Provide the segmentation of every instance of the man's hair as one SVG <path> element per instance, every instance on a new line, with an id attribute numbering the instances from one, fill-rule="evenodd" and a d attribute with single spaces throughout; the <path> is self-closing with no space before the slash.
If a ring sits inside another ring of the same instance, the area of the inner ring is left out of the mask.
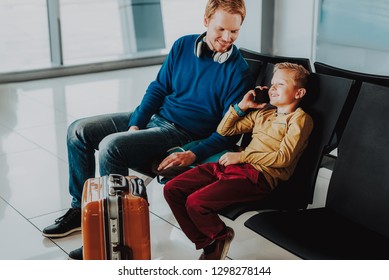
<path id="1" fill-rule="evenodd" d="M 279 63 L 275 64 L 274 70 L 273 73 L 277 71 L 278 70 L 286 70 L 290 71 L 294 73 L 294 80 L 296 84 L 297 87 L 301 88 L 305 88 L 307 85 L 310 72 L 301 65 L 287 62 L 281 62 L 283 63 Z"/>
<path id="2" fill-rule="evenodd" d="M 246 10 L 244 0 L 208 0 L 205 11 L 205 16 L 208 20 L 209 19 L 215 14 L 216 10 L 220 8 L 227 12 L 227 13 L 234 14 L 238 14 L 240 15 L 242 19 L 242 24 L 244 20 L 246 15 Z"/>

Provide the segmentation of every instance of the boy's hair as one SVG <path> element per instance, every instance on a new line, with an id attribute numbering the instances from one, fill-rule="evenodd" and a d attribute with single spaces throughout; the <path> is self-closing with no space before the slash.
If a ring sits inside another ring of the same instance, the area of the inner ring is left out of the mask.
<path id="1" fill-rule="evenodd" d="M 284 63 L 279 63 L 275 64 L 274 70 L 273 73 L 280 69 L 287 70 L 294 72 L 294 80 L 296 84 L 297 87 L 301 88 L 305 88 L 308 82 L 308 77 L 309 79 L 310 72 L 303 67 L 303 66 L 297 64 L 286 62 L 282 62 Z"/>
<path id="2" fill-rule="evenodd" d="M 215 14 L 216 10 L 220 8 L 227 12 L 231 14 L 238 14 L 240 15 L 242 19 L 242 24 L 244 20 L 246 15 L 246 10 L 244 0 L 208 0 L 205 11 L 205 17 L 209 19 Z"/>

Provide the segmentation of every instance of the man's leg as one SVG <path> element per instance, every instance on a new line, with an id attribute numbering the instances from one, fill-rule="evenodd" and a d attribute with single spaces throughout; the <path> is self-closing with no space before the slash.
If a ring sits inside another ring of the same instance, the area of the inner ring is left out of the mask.
<path id="1" fill-rule="evenodd" d="M 73 232 L 81 230 L 81 199 L 84 182 L 88 179 L 95 176 L 95 153 L 101 140 L 108 135 L 114 133 L 126 130 L 131 113 L 117 113 L 91 117 L 77 120 L 70 125 L 67 131 L 67 139 L 69 170 L 69 191 L 72 197 L 71 207 L 66 214 L 56 219 L 55 223 L 43 229 L 43 235 L 47 237 L 56 238 L 66 236 Z"/>
<path id="2" fill-rule="evenodd" d="M 45 228 L 42 235 L 49 237 L 62 237 L 80 229 L 81 219 L 81 199 L 84 183 L 87 179 L 95 176 L 95 151 L 99 150 L 100 175 L 117 174 L 128 175 L 128 168 L 138 167 L 154 156 L 159 154 L 163 154 L 168 149 L 174 146 L 185 144 L 192 140 L 188 134 L 179 130 L 172 124 L 157 116 L 153 116 L 146 129 L 135 131 L 127 131 L 128 123 L 131 113 L 121 113 L 100 116 L 78 120 L 71 125 L 68 130 L 69 181 L 69 190 L 72 197 L 72 208 L 63 216 L 56 220 L 55 224 Z"/>
<path id="3" fill-rule="evenodd" d="M 183 145 L 193 140 L 193 138 L 185 132 L 177 129 L 175 125 L 156 115 L 154 115 L 151 119 L 146 128 L 136 131 L 116 133 L 108 136 L 103 139 L 99 145 L 99 160 L 100 176 L 116 173 L 115 174 L 128 175 L 128 168 L 136 169 L 142 166 L 158 156 L 165 154 L 167 150 L 173 147 Z"/>
<path id="4" fill-rule="evenodd" d="M 109 135 L 113 135 L 126 130 L 131 113 L 118 113 L 116 114 L 110 114 L 86 118 L 77 120 L 70 125 L 68 129 L 67 139 L 69 170 L 69 191 L 72 197 L 72 208 L 81 208 L 81 197 L 84 183 L 89 178 L 95 177 L 96 164 L 95 161 L 95 151 L 98 150 L 99 144 L 103 139 Z"/>

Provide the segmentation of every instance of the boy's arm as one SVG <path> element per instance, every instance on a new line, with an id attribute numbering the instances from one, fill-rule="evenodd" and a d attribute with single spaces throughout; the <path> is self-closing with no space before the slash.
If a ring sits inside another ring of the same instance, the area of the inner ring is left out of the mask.
<path id="1" fill-rule="evenodd" d="M 249 114 L 243 117 L 239 116 L 234 107 L 234 106 L 231 105 L 229 109 L 224 116 L 217 128 L 217 132 L 222 135 L 225 136 L 229 136 L 244 133 L 251 132 L 253 128 L 254 123 Z"/>
<path id="2" fill-rule="evenodd" d="M 253 101 L 256 94 L 254 90 L 249 90 L 244 96 L 240 102 L 236 104 L 230 106 L 229 109 L 224 116 L 217 129 L 218 133 L 224 136 L 234 135 L 244 133 L 251 132 L 253 128 L 255 121 L 255 117 L 253 117 L 253 114 L 246 114 L 247 109 L 262 109 L 266 107 L 267 103 L 257 103 Z"/>

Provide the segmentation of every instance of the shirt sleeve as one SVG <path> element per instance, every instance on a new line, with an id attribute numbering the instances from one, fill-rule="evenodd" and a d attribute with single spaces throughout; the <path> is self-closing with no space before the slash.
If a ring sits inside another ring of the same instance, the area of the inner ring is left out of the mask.
<path id="1" fill-rule="evenodd" d="M 164 100 L 166 96 L 172 93 L 172 75 L 175 53 L 178 43 L 176 42 L 173 46 L 167 57 L 161 67 L 159 71 L 155 80 L 149 85 L 143 98 L 140 104 L 134 111 L 131 117 L 128 125 L 129 127 L 134 125 L 140 128 L 145 128 L 150 119 L 153 114 L 157 113 L 162 105 Z"/>
<path id="2" fill-rule="evenodd" d="M 255 122 L 246 115 L 245 117 L 240 117 L 234 108 L 233 105 L 231 105 L 221 121 L 217 128 L 217 132 L 222 135 L 227 136 L 251 132 L 253 128 Z"/>

